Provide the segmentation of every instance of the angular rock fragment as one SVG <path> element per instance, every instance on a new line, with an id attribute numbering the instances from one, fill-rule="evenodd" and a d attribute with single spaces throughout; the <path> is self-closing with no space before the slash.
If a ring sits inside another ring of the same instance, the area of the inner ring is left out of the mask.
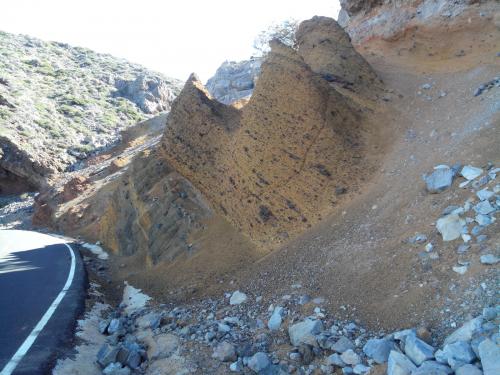
<path id="1" fill-rule="evenodd" d="M 453 173 L 452 169 L 447 166 L 440 166 L 438 169 L 437 166 L 431 174 L 423 176 L 424 180 L 426 184 L 427 191 L 431 193 L 439 193 L 451 187 L 453 180 L 454 173 Z"/>
<path id="2" fill-rule="evenodd" d="M 297 323 L 293 325 L 289 326 L 288 331 L 291 342 L 293 346 L 298 346 L 301 344 L 306 344 L 314 346 L 318 345 L 316 337 L 323 329 L 323 325 L 321 321 L 317 320 L 313 320 L 308 318 L 305 321 Z"/>
<path id="3" fill-rule="evenodd" d="M 456 239 L 460 237 L 463 232 L 464 224 L 465 226 L 465 221 L 456 214 L 451 214 L 441 218 L 436 221 L 436 227 L 440 234 L 442 235 L 443 241 L 451 241 Z"/>

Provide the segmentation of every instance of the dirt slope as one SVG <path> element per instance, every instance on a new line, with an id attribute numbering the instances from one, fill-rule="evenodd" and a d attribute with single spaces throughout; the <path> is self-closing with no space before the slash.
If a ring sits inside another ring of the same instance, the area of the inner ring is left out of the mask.
<path id="1" fill-rule="evenodd" d="M 500 32 L 491 12 L 482 17 L 477 10 L 472 9 L 450 23 L 437 23 L 406 33 L 391 41 L 373 39 L 358 46 L 392 94 L 389 103 L 391 114 L 385 125 L 392 139 L 376 178 L 365 185 L 363 191 L 352 200 L 341 205 L 331 216 L 296 240 L 250 267 L 240 278 L 239 285 L 272 294 L 289 289 L 292 284 L 301 283 L 313 293 L 324 296 L 332 313 L 348 314 L 370 324 L 388 329 L 423 324 L 437 325 L 449 329 L 451 322 L 459 321 L 488 302 L 498 301 L 497 287 L 498 269 L 482 266 L 478 259 L 480 254 L 500 251 L 498 222 L 484 230 L 489 239 L 479 244 L 472 244 L 468 253 L 463 255 L 456 253 L 461 241 L 444 243 L 433 225 L 445 207 L 455 204 L 462 205 L 466 198 L 476 197 L 470 189 L 459 189 L 457 180 L 450 190 L 437 195 L 427 193 L 421 175 L 430 171 L 435 165 L 460 163 L 483 167 L 489 163 L 500 165 L 500 94 L 497 87 L 479 96 L 473 96 L 478 87 L 498 75 L 500 66 L 499 49 Z M 425 233 L 434 244 L 440 259 L 431 262 L 421 256 L 425 245 L 409 245 L 406 240 L 417 233 Z M 467 274 L 462 276 L 451 270 L 458 261 L 471 262 Z M 489 293 L 479 285 L 483 282 L 490 289 Z M 427 83 L 433 86 L 426 91 L 422 86 Z"/>

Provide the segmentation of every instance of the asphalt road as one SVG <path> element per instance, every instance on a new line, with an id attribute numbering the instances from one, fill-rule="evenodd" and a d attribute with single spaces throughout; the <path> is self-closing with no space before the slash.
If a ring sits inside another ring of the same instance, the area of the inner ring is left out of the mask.
<path id="1" fill-rule="evenodd" d="M 77 317 L 83 312 L 86 282 L 84 269 L 76 246 L 54 237 L 34 232 L 13 230 L 0 230 L 0 375 L 21 374 L 37 375 L 49 373 L 57 358 L 67 351 L 71 344 Z"/>

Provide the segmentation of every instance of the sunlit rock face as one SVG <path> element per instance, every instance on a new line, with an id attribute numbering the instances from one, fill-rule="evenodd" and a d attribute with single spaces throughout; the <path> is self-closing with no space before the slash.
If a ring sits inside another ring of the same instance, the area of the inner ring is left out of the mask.
<path id="1" fill-rule="evenodd" d="M 369 65 L 353 48 L 347 35 L 334 20 L 323 17 L 315 17 L 302 23 L 297 34 L 298 46 L 297 51 L 278 42 L 271 42 L 271 50 L 261 67 L 261 72 L 250 101 L 241 109 L 224 105 L 212 97 L 195 75 L 191 76 L 180 95 L 173 104 L 162 143 L 162 150 L 170 165 L 193 184 L 206 198 L 213 208 L 258 244 L 265 246 L 283 241 L 316 223 L 331 211 L 340 199 L 335 193 L 337 187 L 347 186 L 354 191 L 366 175 L 361 169 L 367 170 L 363 158 L 366 143 L 365 132 L 368 123 L 363 120 L 362 107 L 350 100 L 354 96 L 376 91 L 381 84 Z M 349 95 L 342 94 L 347 90 Z"/>

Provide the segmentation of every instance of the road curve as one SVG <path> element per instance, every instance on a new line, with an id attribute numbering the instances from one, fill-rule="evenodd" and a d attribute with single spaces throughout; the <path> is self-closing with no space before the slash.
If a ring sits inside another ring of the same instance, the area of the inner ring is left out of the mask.
<path id="1" fill-rule="evenodd" d="M 49 372 L 58 357 L 65 352 L 72 340 L 77 316 L 83 311 L 86 285 L 84 268 L 76 246 L 61 239 L 36 232 L 13 230 L 0 230 L 0 375 L 45 374 Z"/>

